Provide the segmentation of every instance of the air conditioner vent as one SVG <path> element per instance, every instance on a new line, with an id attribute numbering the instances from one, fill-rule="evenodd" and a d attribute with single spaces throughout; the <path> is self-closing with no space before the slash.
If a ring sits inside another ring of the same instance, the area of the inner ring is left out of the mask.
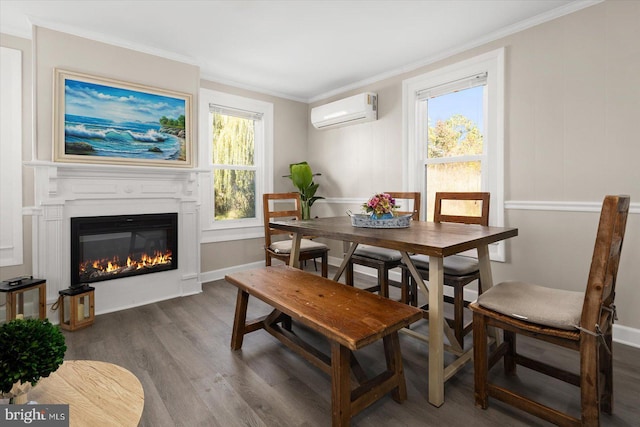
<path id="1" fill-rule="evenodd" d="M 341 126 L 351 124 L 360 123 L 377 120 L 377 94 L 366 92 L 316 107 L 312 108 L 311 113 L 311 123 L 318 129 L 323 129 Z"/>

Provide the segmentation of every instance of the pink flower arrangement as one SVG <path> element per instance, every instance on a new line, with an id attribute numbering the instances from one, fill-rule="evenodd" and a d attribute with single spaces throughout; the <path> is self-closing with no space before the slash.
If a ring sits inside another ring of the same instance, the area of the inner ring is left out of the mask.
<path id="1" fill-rule="evenodd" d="M 395 199 L 389 194 L 385 193 L 379 193 L 371 197 L 368 202 L 362 205 L 364 211 L 374 216 L 374 214 L 377 218 L 393 216 L 395 210 L 400 207 L 396 203 Z"/>

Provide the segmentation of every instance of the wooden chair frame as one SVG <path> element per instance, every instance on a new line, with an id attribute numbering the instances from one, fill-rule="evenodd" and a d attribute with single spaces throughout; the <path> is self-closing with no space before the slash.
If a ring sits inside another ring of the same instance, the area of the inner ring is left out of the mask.
<path id="1" fill-rule="evenodd" d="M 483 409 L 487 409 L 489 396 L 521 409 L 541 418 L 561 426 L 599 426 L 600 411 L 611 414 L 613 407 L 612 350 L 612 327 L 615 316 L 614 296 L 616 280 L 630 201 L 629 196 L 607 196 L 603 203 L 584 300 L 579 328 L 574 331 L 569 331 L 527 322 L 486 309 L 475 302 L 470 305 L 473 315 L 475 404 Z M 581 393 L 581 420 L 497 385 L 488 382 L 488 370 L 503 357 L 506 374 L 515 375 L 518 364 L 580 387 Z M 580 358 L 580 369 L 578 374 L 561 369 L 539 360 L 526 357 L 516 351 L 516 334 L 528 336 L 578 351 Z M 487 327 L 496 327 L 504 330 L 504 341 L 491 355 L 487 356 Z"/>
<path id="2" fill-rule="evenodd" d="M 435 196 L 434 217 L 434 223 L 449 222 L 489 226 L 490 193 L 486 192 L 437 192 Z M 464 337 L 472 331 L 472 322 L 464 323 L 464 309 L 469 305 L 469 301 L 464 301 L 464 286 L 478 280 L 478 294 L 482 293 L 479 269 L 471 274 L 465 275 L 458 275 L 444 274 L 444 285 L 452 287 L 454 292 L 454 297 L 444 295 L 444 301 L 453 305 L 454 309 L 453 319 L 446 319 L 452 329 L 459 344 L 463 346 Z M 482 203 L 480 216 L 471 216 L 451 215 L 443 213 L 442 203 L 450 200 L 477 201 Z M 413 279 L 410 275 L 408 269 L 403 268 L 401 286 L 403 290 L 403 295 L 408 295 L 410 303 L 416 307 L 418 292 Z M 428 280 L 429 270 L 417 269 L 423 278 Z"/>
<path id="3" fill-rule="evenodd" d="M 354 264 L 365 266 L 377 270 L 377 285 L 366 289 L 368 292 L 379 292 L 380 296 L 389 297 L 389 271 L 401 265 L 401 260 L 385 261 L 353 253 L 346 268 L 346 284 L 350 286 L 354 286 Z M 421 201 L 421 192 L 384 192 L 399 200 L 413 200 L 413 210 L 396 211 L 396 215 L 412 215 L 412 220 L 416 221 L 420 221 Z M 400 301 L 406 302 L 410 299 L 407 292 L 407 288 L 402 288 L 403 294 Z"/>
<path id="4" fill-rule="evenodd" d="M 269 227 L 269 221 L 277 218 L 284 219 L 292 219 L 301 220 L 302 215 L 301 208 L 301 199 L 299 192 L 290 192 L 286 193 L 267 193 L 263 194 L 263 213 L 265 236 L 265 266 L 272 266 L 272 257 L 289 265 L 290 253 L 279 253 L 269 249 L 274 241 L 272 236 L 280 234 L 288 234 L 286 232 Z M 300 252 L 299 260 L 301 261 L 321 259 L 321 273 L 323 277 L 328 277 L 328 247 L 326 248 L 303 251 Z M 293 210 L 276 210 L 274 205 L 274 210 L 270 210 L 269 201 L 277 201 L 281 202 L 290 201 L 294 203 Z"/>

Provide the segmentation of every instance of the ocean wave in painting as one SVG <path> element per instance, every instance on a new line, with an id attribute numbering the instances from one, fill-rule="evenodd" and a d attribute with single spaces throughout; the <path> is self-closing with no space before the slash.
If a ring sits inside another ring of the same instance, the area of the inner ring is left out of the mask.
<path id="1" fill-rule="evenodd" d="M 93 138 L 104 139 L 108 130 L 87 129 L 82 123 L 77 125 L 65 125 L 65 135 L 68 136 L 82 138 Z"/>
<path id="2" fill-rule="evenodd" d="M 157 142 L 166 140 L 167 136 L 156 131 L 156 130 L 151 129 L 143 134 L 130 131 L 126 131 L 131 137 L 137 141 L 144 142 Z"/>
<path id="3" fill-rule="evenodd" d="M 161 132 L 160 123 L 146 123 L 134 122 L 118 123 L 108 120 L 80 116 L 66 115 L 65 119 L 65 142 L 70 153 L 74 144 L 83 143 L 83 147 L 90 146 L 92 150 L 81 153 L 88 155 L 127 158 L 173 160 L 177 159 L 181 151 L 181 144 L 185 142 L 176 136 Z"/>

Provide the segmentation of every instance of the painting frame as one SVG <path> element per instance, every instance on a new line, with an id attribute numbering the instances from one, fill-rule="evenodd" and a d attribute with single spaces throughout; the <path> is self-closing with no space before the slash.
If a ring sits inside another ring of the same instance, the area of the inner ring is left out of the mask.
<path id="1" fill-rule="evenodd" d="M 55 68 L 54 73 L 54 91 L 53 102 L 54 116 L 53 161 L 58 162 L 189 168 L 193 167 L 192 110 L 192 94 L 185 93 Z"/>

